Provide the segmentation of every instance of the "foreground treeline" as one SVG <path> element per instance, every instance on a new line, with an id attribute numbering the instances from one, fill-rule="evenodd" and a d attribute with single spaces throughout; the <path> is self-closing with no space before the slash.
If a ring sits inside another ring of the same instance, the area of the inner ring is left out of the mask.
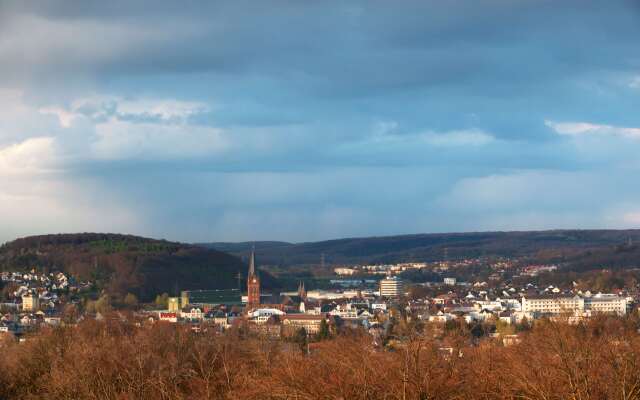
<path id="1" fill-rule="evenodd" d="M 23 343 L 8 343 L 0 347 L 0 399 L 352 399 L 640 399 L 640 337 L 636 321 L 629 319 L 601 319 L 579 327 L 555 322 L 537 322 L 533 329 L 523 334 L 521 343 L 505 347 L 497 339 L 476 340 L 462 329 L 455 332 L 430 331 L 408 338 L 393 349 L 381 349 L 373 346 L 370 336 L 356 333 L 337 337 L 309 345 L 246 337 L 239 330 L 223 335 L 208 333 L 194 334 L 179 326 L 162 324 L 138 328 L 125 323 L 87 321 L 76 327 L 51 330 Z"/>

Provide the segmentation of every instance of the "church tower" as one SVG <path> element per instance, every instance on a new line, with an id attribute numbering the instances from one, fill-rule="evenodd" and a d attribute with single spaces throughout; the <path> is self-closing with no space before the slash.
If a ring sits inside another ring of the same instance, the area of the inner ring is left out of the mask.
<path id="1" fill-rule="evenodd" d="M 250 257 L 248 276 L 247 288 L 248 296 L 247 307 L 254 307 L 260 305 L 260 280 L 256 272 L 255 261 L 255 249 L 252 250 Z"/>
<path id="2" fill-rule="evenodd" d="M 301 281 L 299 282 L 298 291 L 298 295 L 303 301 L 306 300 L 307 295 L 303 281 Z"/>

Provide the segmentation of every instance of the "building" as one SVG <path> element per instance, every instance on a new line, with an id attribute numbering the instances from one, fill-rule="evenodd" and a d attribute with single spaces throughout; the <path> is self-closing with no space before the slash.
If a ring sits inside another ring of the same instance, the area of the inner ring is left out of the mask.
<path id="1" fill-rule="evenodd" d="M 334 273 L 337 275 L 353 275 L 357 272 L 355 269 L 351 268 L 334 268 Z"/>
<path id="2" fill-rule="evenodd" d="M 181 294 L 180 305 L 181 307 L 185 307 L 189 305 L 190 292 L 188 291 L 182 291 Z"/>
<path id="3" fill-rule="evenodd" d="M 620 315 L 625 315 L 627 311 L 627 299 L 613 294 L 598 294 L 589 297 L 585 297 L 585 308 L 592 313 L 614 313 Z"/>
<path id="4" fill-rule="evenodd" d="M 627 308 L 627 299 L 613 294 L 598 294 L 594 296 L 588 296 L 574 295 L 574 296 L 546 294 L 542 295 L 526 296 L 522 298 L 522 311 L 526 313 L 530 313 L 556 315 L 562 314 L 585 315 L 590 315 L 594 313 L 613 313 L 618 315 L 622 315 L 626 314 Z"/>
<path id="5" fill-rule="evenodd" d="M 452 277 L 448 277 L 444 278 L 444 284 L 450 286 L 455 286 L 457 282 L 456 278 Z"/>
<path id="6" fill-rule="evenodd" d="M 204 308 L 212 308 L 221 305 L 238 305 L 242 304 L 242 295 L 239 289 L 211 289 L 209 290 L 200 290 L 182 291 L 179 306 L 183 308 L 189 305 L 196 305 L 201 306 Z M 171 308 L 171 297 L 169 300 L 169 311 L 173 311 Z"/>
<path id="7" fill-rule="evenodd" d="M 255 323 L 261 324 L 267 322 L 272 316 L 276 316 L 280 317 L 286 314 L 281 310 L 273 308 L 259 308 L 253 310 L 248 313 L 249 320 Z"/>
<path id="8" fill-rule="evenodd" d="M 175 313 L 180 311 L 181 307 L 180 306 L 180 298 L 178 297 L 172 297 L 168 298 L 168 311 L 171 312 Z M 188 298 L 188 293 L 187 296 Z"/>
<path id="9" fill-rule="evenodd" d="M 318 334 L 323 320 L 328 324 L 327 314 L 323 313 L 318 315 L 306 314 L 289 314 L 281 316 L 283 334 L 286 336 L 290 336 L 303 327 L 308 335 Z"/>
<path id="10" fill-rule="evenodd" d="M 260 279 L 256 272 L 255 261 L 255 250 L 252 250 L 250 258 L 247 285 L 247 289 L 248 293 L 247 298 L 247 305 L 249 308 L 258 306 L 260 303 Z"/>
<path id="11" fill-rule="evenodd" d="M 202 321 L 204 318 L 204 313 L 200 308 L 196 307 L 188 307 L 187 309 L 183 310 L 181 314 L 182 318 L 187 320 L 194 321 Z"/>
<path id="12" fill-rule="evenodd" d="M 40 305 L 39 302 L 39 297 L 37 293 L 32 293 L 30 292 L 22 296 L 22 310 L 26 312 L 30 312 L 38 310 Z"/>
<path id="13" fill-rule="evenodd" d="M 380 283 L 380 296 L 385 297 L 399 297 L 404 294 L 403 289 L 403 281 L 396 277 L 388 277 L 381 280 Z"/>
<path id="14" fill-rule="evenodd" d="M 177 323 L 178 319 L 178 313 L 176 312 L 160 312 L 159 315 L 159 320 L 173 323 Z"/>
<path id="15" fill-rule="evenodd" d="M 302 301 L 306 300 L 307 296 L 307 294 L 304 283 L 303 281 L 300 281 L 297 293 L 298 295 Z"/>
<path id="16" fill-rule="evenodd" d="M 542 314 L 556 314 L 554 315 L 570 313 L 574 314 L 577 312 L 583 312 L 585 308 L 584 303 L 584 298 L 577 295 L 572 296 L 562 295 L 545 294 L 541 295 L 525 296 L 522 299 L 522 311 L 526 312 Z"/>

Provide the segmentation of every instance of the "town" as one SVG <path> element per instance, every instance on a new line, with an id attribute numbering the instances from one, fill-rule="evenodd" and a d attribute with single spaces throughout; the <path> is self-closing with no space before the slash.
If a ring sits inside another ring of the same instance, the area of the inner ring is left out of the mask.
<path id="1" fill-rule="evenodd" d="M 0 334 L 6 339 L 24 341 L 46 326 L 73 325 L 87 318 L 102 320 L 116 314 L 121 318 L 128 318 L 139 326 L 158 323 L 187 325 L 195 334 L 206 329 L 221 333 L 233 328 L 242 328 L 254 334 L 287 339 L 301 336 L 308 340 L 327 338 L 345 330 L 366 332 L 381 346 L 392 334 L 393 321 L 401 320 L 437 326 L 460 323 L 470 326 L 484 326 L 483 334 L 508 344 L 518 340 L 518 332 L 541 318 L 562 319 L 573 324 L 598 315 L 624 316 L 629 313 L 636 313 L 640 292 L 636 286 L 610 293 L 598 293 L 573 287 L 540 286 L 522 279 L 520 285 L 502 280 L 500 276 L 488 281 L 462 282 L 448 275 L 457 266 L 471 266 L 478 260 L 465 260 L 453 263 L 447 262 L 335 267 L 335 274 L 339 276 L 349 275 L 356 287 L 327 290 L 307 290 L 302 280 L 295 291 L 266 293 L 261 286 L 260 271 L 253 251 L 250 256 L 245 292 L 238 289 L 181 290 L 180 296 L 158 295 L 154 304 L 138 304 L 134 295 L 128 295 L 120 307 L 110 302 L 108 296 L 102 296 L 95 301 L 81 302 L 81 294 L 92 290 L 92 282 L 77 282 L 63 273 L 5 272 L 1 274 L 4 300 L 0 305 Z M 492 278 L 497 272 L 512 271 L 510 277 L 534 277 L 543 272 L 552 274 L 557 265 L 533 265 L 519 266 L 511 259 L 491 264 Z M 401 273 L 411 269 L 430 269 L 443 275 L 442 282 L 409 283 L 400 278 Z M 372 274 L 384 276 L 376 282 L 365 277 Z"/>

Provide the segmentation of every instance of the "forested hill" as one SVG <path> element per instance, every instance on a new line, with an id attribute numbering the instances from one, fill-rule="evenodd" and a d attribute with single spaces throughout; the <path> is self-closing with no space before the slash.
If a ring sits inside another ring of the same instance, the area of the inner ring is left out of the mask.
<path id="1" fill-rule="evenodd" d="M 282 266 L 319 264 L 323 254 L 327 264 L 386 263 L 412 261 L 433 261 L 445 258 L 453 259 L 482 256 L 533 256 L 545 259 L 571 258 L 592 250 L 599 254 L 598 249 L 606 249 L 630 242 L 640 243 L 640 230 L 553 230 L 547 231 L 497 232 L 430 234 L 423 234 L 377 237 L 341 239 L 317 242 L 297 243 L 275 242 L 218 243 L 201 244 L 201 246 L 228 252 L 237 256 L 245 256 L 254 244 L 257 255 L 262 263 Z"/>
<path id="2" fill-rule="evenodd" d="M 246 265 L 238 258 L 223 252 L 192 245 L 119 234 L 83 233 L 81 234 L 61 234 L 26 237 L 5 244 L 0 247 L 0 269 L 5 270 L 27 269 L 36 268 L 40 270 L 59 270 L 70 274 L 80 280 L 89 280 L 97 282 L 99 289 L 104 289 L 113 295 L 134 293 L 142 300 L 150 300 L 157 294 L 165 292 L 176 295 L 179 290 L 192 289 L 238 288 L 238 273 L 246 276 Z M 273 285 L 273 280 L 266 274 L 262 275 L 266 286 Z"/>

